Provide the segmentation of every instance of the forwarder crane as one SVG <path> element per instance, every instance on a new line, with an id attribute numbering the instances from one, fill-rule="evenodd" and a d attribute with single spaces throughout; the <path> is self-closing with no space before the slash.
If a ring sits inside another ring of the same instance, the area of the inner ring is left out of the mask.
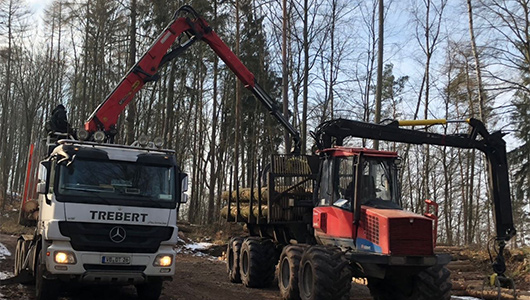
<path id="1" fill-rule="evenodd" d="M 415 144 L 428 144 L 480 150 L 485 153 L 489 164 L 490 186 L 494 208 L 498 254 L 493 263 L 495 285 L 513 288 L 513 282 L 504 275 L 506 268 L 503 254 L 506 242 L 514 236 L 516 231 L 513 225 L 505 145 L 502 132 L 489 133 L 482 122 L 476 119 L 465 120 L 472 127 L 469 134 L 440 134 L 402 128 L 398 126 L 446 124 L 446 120 L 395 121 L 387 125 L 374 124 L 341 119 L 321 123 L 312 134 L 318 147 L 316 155 L 273 156 L 268 173 L 268 186 L 262 190 L 258 180 L 258 190 L 262 195 L 243 201 L 244 194 L 236 193 L 235 204 L 238 210 L 227 210 L 227 221 L 246 222 L 250 237 L 235 237 L 229 243 L 227 249 L 229 281 L 241 282 L 248 287 L 262 287 L 271 285 L 276 263 L 279 289 L 282 299 L 349 299 L 352 277 L 365 277 L 374 300 L 449 300 L 451 296 L 450 272 L 446 267 L 450 260 L 449 254 L 435 254 L 438 217 L 428 211 L 433 206 L 437 211 L 437 203 L 426 199 L 427 212 L 424 216 L 403 210 L 398 176 L 401 160 L 396 152 L 343 146 L 344 138 L 351 137 L 373 139 Z M 241 218 L 241 211 L 255 217 Z M 252 202 L 257 202 L 258 211 L 252 210 Z M 282 249 L 278 260 L 275 249 Z"/>
<path id="2" fill-rule="evenodd" d="M 90 116 L 84 127 L 88 139 L 98 131 L 103 131 L 106 140 L 112 141 L 117 132 L 116 125 L 119 116 L 138 91 L 147 83 L 159 79 L 158 69 L 177 57 L 197 41 L 203 41 L 211 47 L 213 51 L 217 54 L 244 85 L 249 90 L 254 94 L 276 119 L 292 136 L 294 143 L 293 153 L 300 153 L 301 141 L 298 132 L 283 115 L 274 100 L 256 81 L 254 76 L 212 29 L 206 21 L 190 6 L 186 5 L 177 10 L 172 21 L 167 26 L 144 55 L 129 71 L 120 83 Z M 175 41 L 179 41 L 187 35 L 187 40 L 174 46 Z M 192 17 L 178 17 L 182 13 L 187 13 Z"/>

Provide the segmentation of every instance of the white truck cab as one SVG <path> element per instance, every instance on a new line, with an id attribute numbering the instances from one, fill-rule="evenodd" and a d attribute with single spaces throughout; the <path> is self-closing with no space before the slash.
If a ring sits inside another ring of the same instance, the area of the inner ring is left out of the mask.
<path id="1" fill-rule="evenodd" d="M 177 239 L 177 215 L 179 204 L 186 201 L 187 177 L 177 166 L 173 151 L 147 148 L 66 140 L 60 140 L 49 156 L 40 164 L 45 167 L 39 173 L 39 183 L 37 187 L 39 208 L 35 234 L 32 238 L 21 237 L 17 246 L 15 273 L 30 270 L 36 278 L 36 299 L 55 299 L 60 292 L 61 283 L 109 284 L 136 285 L 140 299 L 156 299 L 160 296 L 163 280 L 170 280 L 174 274 L 175 246 Z"/>

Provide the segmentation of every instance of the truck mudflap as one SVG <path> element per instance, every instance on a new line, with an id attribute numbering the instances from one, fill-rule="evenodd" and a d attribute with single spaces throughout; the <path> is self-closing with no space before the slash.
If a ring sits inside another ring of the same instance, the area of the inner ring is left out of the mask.
<path id="1" fill-rule="evenodd" d="M 346 253 L 346 257 L 353 263 L 358 263 L 362 265 L 368 264 L 383 265 L 401 267 L 430 267 L 436 265 L 447 265 L 451 260 L 451 256 L 448 254 L 440 254 L 428 256 L 403 256 L 381 255 L 375 255 L 372 253 L 366 253 L 353 252 L 349 253 Z"/>

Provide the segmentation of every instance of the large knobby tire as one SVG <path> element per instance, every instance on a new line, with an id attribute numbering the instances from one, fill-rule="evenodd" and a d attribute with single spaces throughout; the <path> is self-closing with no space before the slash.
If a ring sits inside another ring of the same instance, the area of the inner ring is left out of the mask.
<path id="1" fill-rule="evenodd" d="M 299 275 L 299 284 L 300 298 L 304 300 L 349 299 L 352 276 L 348 261 L 341 250 L 337 248 L 330 248 L 323 246 L 311 246 L 304 251 L 300 264 Z"/>
<path id="2" fill-rule="evenodd" d="M 44 279 L 44 275 L 46 271 L 46 265 L 42 263 L 42 256 L 39 252 L 37 259 L 35 279 L 35 300 L 53 300 L 57 299 L 59 292 L 59 286 L 57 281 L 53 280 Z"/>
<path id="3" fill-rule="evenodd" d="M 450 271 L 444 266 L 440 265 L 436 265 L 421 272 L 413 277 L 411 281 L 409 281 L 412 287 L 405 288 L 397 286 L 396 283 L 389 279 L 369 279 L 368 286 L 372 295 L 375 300 L 449 300 L 451 297 L 451 292 L 452 284 L 450 278 Z"/>
<path id="4" fill-rule="evenodd" d="M 138 295 L 138 299 L 147 300 L 158 300 L 161 294 L 162 290 L 162 285 L 163 283 L 161 279 L 154 279 L 152 280 L 142 284 L 136 285 L 137 295 Z"/>
<path id="5" fill-rule="evenodd" d="M 241 283 L 240 268 L 239 269 L 240 261 L 240 254 L 243 238 L 237 237 L 236 238 L 232 238 L 229 242 L 227 246 L 227 271 L 230 282 L 235 283 Z"/>
<path id="6" fill-rule="evenodd" d="M 300 299 L 299 292 L 298 279 L 300 263 L 302 255 L 307 246 L 308 245 L 289 245 L 284 247 L 280 256 L 279 264 L 277 270 L 278 285 L 282 299 L 289 300 L 296 300 Z"/>
<path id="7" fill-rule="evenodd" d="M 255 237 L 249 237 L 242 242 L 240 258 L 240 271 L 242 283 L 247 287 L 258 288 L 267 287 L 271 285 L 274 279 L 275 271 L 277 260 L 276 248 L 272 240 Z"/>

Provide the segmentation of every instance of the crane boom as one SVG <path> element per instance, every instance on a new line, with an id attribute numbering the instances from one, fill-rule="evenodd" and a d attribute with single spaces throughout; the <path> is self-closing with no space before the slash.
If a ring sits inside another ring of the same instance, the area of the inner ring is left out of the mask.
<path id="1" fill-rule="evenodd" d="M 105 132 L 107 136 L 112 137 L 116 132 L 116 124 L 119 116 L 134 96 L 147 82 L 155 81 L 159 78 L 158 69 L 182 53 L 195 42 L 200 40 L 205 42 L 223 61 L 244 85 L 249 90 L 254 94 L 276 119 L 291 135 L 294 141 L 294 153 L 300 153 L 301 142 L 299 133 L 283 115 L 272 97 L 263 90 L 256 81 L 254 76 L 197 12 L 189 6 L 182 6 L 175 14 L 174 20 L 168 25 L 138 62 L 132 67 L 119 84 L 91 115 L 85 125 L 85 130 L 92 134 L 96 131 L 101 130 Z M 172 50 L 168 51 L 179 37 L 184 34 L 188 35 L 186 43 L 176 45 Z M 177 16 L 183 12 L 190 14 L 193 18 Z"/>

